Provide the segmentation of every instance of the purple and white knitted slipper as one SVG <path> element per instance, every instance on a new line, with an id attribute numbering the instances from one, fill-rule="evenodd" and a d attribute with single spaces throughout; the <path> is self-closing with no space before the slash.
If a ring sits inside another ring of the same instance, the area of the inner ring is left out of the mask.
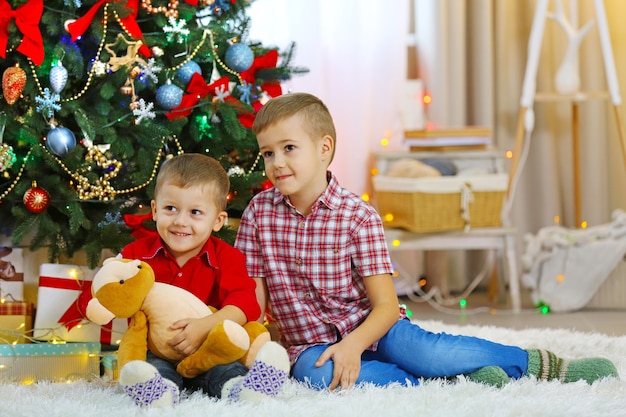
<path id="1" fill-rule="evenodd" d="M 179 401 L 179 391 L 177 386 L 172 382 L 162 377 L 155 367 L 144 361 L 132 361 L 125 365 L 120 374 L 120 383 L 128 396 L 140 407 L 160 407 L 176 405 Z"/>
<path id="2" fill-rule="evenodd" d="M 240 400 L 257 402 L 264 398 L 276 396 L 286 381 L 289 375 L 289 359 L 286 350 L 280 345 L 274 342 L 267 342 L 260 350 L 251 369 L 244 377 L 241 377 L 228 387 L 224 386 L 227 392 L 227 398 L 235 401 Z"/>

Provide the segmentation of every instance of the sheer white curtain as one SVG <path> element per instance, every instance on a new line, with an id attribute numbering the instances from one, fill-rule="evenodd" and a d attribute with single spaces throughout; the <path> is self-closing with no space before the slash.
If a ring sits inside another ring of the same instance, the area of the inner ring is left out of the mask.
<path id="1" fill-rule="evenodd" d="M 416 0 L 416 6 L 420 75 L 433 95 L 433 102 L 429 109 L 429 118 L 440 124 L 484 123 L 493 126 L 496 146 L 502 150 L 513 150 L 525 68 L 528 57 L 528 43 L 537 0 Z M 534 233 L 542 227 L 553 224 L 555 216 L 559 216 L 563 226 L 574 227 L 574 206 L 572 144 L 572 103 L 567 101 L 535 101 L 534 106 L 535 120 L 526 163 L 520 173 L 519 186 L 513 202 L 512 221 L 519 231 L 520 241 L 524 233 Z M 626 174 L 610 100 L 599 99 L 581 102 L 579 109 L 581 200 L 582 218 L 592 226 L 609 221 L 613 209 L 626 206 Z M 579 29 L 592 19 L 596 24 L 581 42 L 578 59 L 582 91 L 608 91 L 593 0 L 561 0 L 568 20 L 573 7 L 578 21 L 573 23 Z M 555 92 L 554 78 L 569 43 L 563 30 L 553 19 L 547 19 L 542 39 L 537 78 L 537 93 Z M 626 50 L 623 46 L 623 25 L 620 19 L 626 12 L 626 2 L 618 0 L 604 0 L 622 96 L 626 95 Z M 547 11 L 554 13 L 559 0 L 551 0 Z"/>
<path id="2" fill-rule="evenodd" d="M 311 93 L 321 98 L 327 105 L 333 115 L 337 129 L 337 152 L 331 168 L 343 186 L 358 194 L 368 191 L 372 151 L 382 150 L 380 142 L 385 137 L 398 146 L 401 140 L 400 107 L 403 86 L 407 71 L 407 39 L 409 20 L 409 0 L 399 0 L 388 3 L 372 0 L 255 0 L 250 7 L 251 27 L 249 40 L 260 40 L 266 45 L 273 45 L 284 48 L 292 41 L 296 42 L 296 53 L 292 64 L 310 69 L 308 74 L 295 77 L 282 85 L 285 90 Z"/>

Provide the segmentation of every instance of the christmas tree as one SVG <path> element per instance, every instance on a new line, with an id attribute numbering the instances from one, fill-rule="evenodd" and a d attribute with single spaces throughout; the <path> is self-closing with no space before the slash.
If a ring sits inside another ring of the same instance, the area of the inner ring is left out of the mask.
<path id="1" fill-rule="evenodd" d="M 96 266 L 104 248 L 117 251 L 137 235 L 150 229 L 149 216 L 142 216 L 149 207 L 156 171 L 167 158 L 180 153 L 205 153 L 219 160 L 230 175 L 229 215 L 240 213 L 254 193 L 266 186 L 256 143 L 250 129 L 256 111 L 270 98 L 282 94 L 280 82 L 306 70 L 291 65 L 295 46 L 283 52 L 248 39 L 249 17 L 245 14 L 250 1 L 236 0 L 55 0 L 0 1 L 0 70 L 3 74 L 0 104 L 0 233 L 11 236 L 14 246 L 26 241 L 31 250 L 48 246 L 50 262 L 84 249 L 90 266 Z M 229 241 L 234 235 L 232 229 L 219 236 Z"/>

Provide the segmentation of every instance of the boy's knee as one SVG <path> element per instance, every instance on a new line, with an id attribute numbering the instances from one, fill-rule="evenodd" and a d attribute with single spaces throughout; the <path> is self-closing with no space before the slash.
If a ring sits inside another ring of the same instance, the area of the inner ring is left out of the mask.
<path id="1" fill-rule="evenodd" d="M 315 363 L 322 351 L 318 352 L 310 351 L 310 349 L 301 354 L 292 369 L 292 375 L 296 380 L 304 383 L 316 389 L 322 390 L 328 388 L 332 380 L 334 367 L 332 360 L 328 360 L 325 364 L 320 367 L 316 367 Z"/>

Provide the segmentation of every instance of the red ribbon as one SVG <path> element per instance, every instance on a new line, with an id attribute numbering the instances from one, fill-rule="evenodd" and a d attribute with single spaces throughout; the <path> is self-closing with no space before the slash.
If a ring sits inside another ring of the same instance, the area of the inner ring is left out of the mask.
<path id="1" fill-rule="evenodd" d="M 123 215 L 123 219 L 127 226 L 132 229 L 131 234 L 135 239 L 139 239 L 144 237 L 153 236 L 159 233 L 156 230 L 150 229 L 144 226 L 144 222 L 152 220 L 152 215 L 153 214 L 149 213 L 144 215 L 126 214 Z"/>
<path id="2" fill-rule="evenodd" d="M 87 280 L 81 280 L 58 278 L 54 277 L 40 276 L 39 281 L 39 286 L 43 287 L 66 290 L 80 291 L 79 296 L 70 305 L 67 309 L 57 321 L 58 323 L 62 325 L 69 331 L 86 319 L 86 310 L 88 302 L 93 298 L 91 291 L 92 282 Z M 101 326 L 100 343 L 111 344 L 112 336 L 112 322 L 104 326 Z"/>
<path id="3" fill-rule="evenodd" d="M 248 69 L 240 74 L 243 80 L 253 85 L 256 81 L 256 71 L 268 68 L 276 68 L 278 60 L 278 50 L 270 50 L 265 55 L 259 56 L 254 58 L 252 66 Z M 273 82 L 269 81 L 261 84 L 261 89 L 266 92 L 272 97 L 276 97 L 282 95 L 282 88 L 279 82 Z"/>
<path id="4" fill-rule="evenodd" d="M 201 99 L 205 98 L 208 94 L 216 95 L 219 90 L 228 91 L 230 79 L 226 76 L 224 76 L 209 85 L 208 85 L 200 73 L 194 73 L 186 89 L 187 94 L 183 95 L 181 102 L 177 107 L 166 113 L 166 117 L 171 120 L 176 118 L 189 116 L 193 110 L 193 107 L 198 104 Z M 229 101 L 235 100 L 230 94 L 226 99 Z"/>
<path id="5" fill-rule="evenodd" d="M 31 0 L 14 10 L 7 0 L 0 0 L 0 56 L 6 59 L 6 51 L 9 34 L 9 24 L 11 19 L 15 19 L 15 23 L 20 32 L 23 34 L 23 38 L 16 50 L 31 59 L 33 63 L 39 66 L 43 62 L 45 55 L 42 35 L 39 28 L 39 24 L 43 11 L 44 4 L 42 0 Z"/>
<path id="6" fill-rule="evenodd" d="M 72 40 L 75 41 L 84 34 L 91 24 L 96 14 L 105 3 L 109 3 L 117 0 L 100 0 L 95 4 L 93 5 L 85 15 L 68 25 L 68 30 L 72 37 Z M 133 11 L 127 17 L 119 19 L 130 36 L 137 40 L 143 40 L 143 34 L 136 20 L 138 11 L 138 0 L 126 0 L 126 7 L 131 9 Z M 150 49 L 144 44 L 140 47 L 139 52 L 146 57 L 150 57 L 152 54 Z"/>

